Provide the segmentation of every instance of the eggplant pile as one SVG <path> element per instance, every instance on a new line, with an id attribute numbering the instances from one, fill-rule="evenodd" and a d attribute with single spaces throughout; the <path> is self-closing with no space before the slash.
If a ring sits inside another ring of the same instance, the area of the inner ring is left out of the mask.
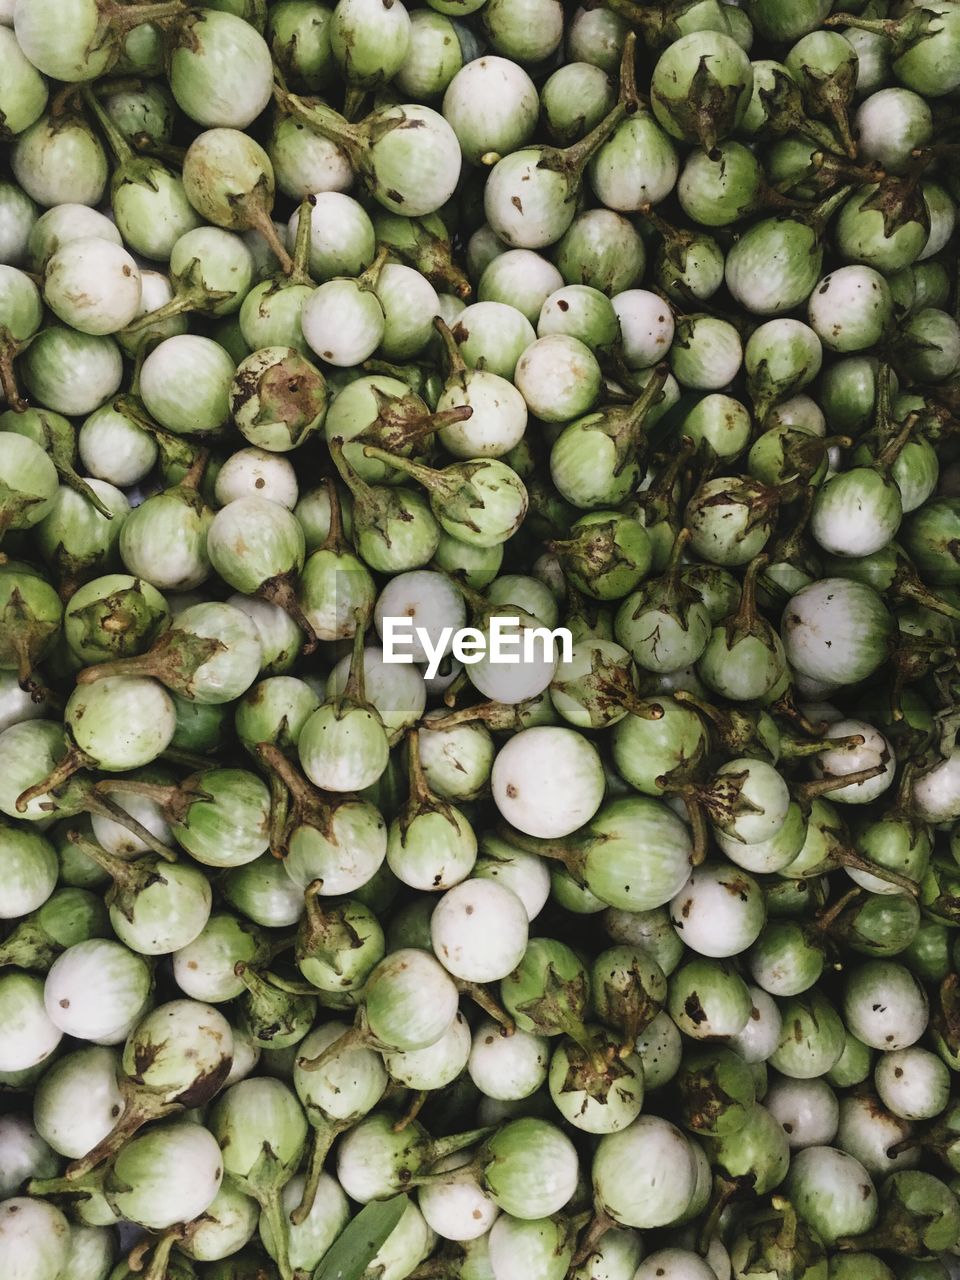
<path id="1" fill-rule="evenodd" d="M 794 0 L 424 0 L 0 0 L 0 1280 L 951 1280 L 960 1263 L 960 628 L 960 1 Z"/>

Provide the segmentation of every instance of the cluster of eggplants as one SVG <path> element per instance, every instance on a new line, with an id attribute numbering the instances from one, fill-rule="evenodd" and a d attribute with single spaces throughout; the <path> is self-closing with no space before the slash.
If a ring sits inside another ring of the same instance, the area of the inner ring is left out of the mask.
<path id="1" fill-rule="evenodd" d="M 610 0 L 580 8 L 553 0 L 210 0 L 0 0 L 0 1278 L 21 1280 L 948 1280 L 960 1252 L 960 695 L 959 3 L 809 0 Z M 515 641 L 560 629 L 570 640 L 511 664 L 451 651 L 458 630 L 489 640 L 504 617 Z M 416 626 L 406 664 L 385 657 L 391 618 Z"/>

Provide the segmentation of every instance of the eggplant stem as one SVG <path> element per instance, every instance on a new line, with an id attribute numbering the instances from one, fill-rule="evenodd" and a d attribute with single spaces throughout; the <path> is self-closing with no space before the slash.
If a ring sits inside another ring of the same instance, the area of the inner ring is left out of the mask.
<path id="1" fill-rule="evenodd" d="M 824 912 L 815 918 L 815 927 L 826 932 L 847 906 L 852 902 L 863 895 L 864 891 L 860 887 L 855 885 L 843 895 Z"/>
<path id="2" fill-rule="evenodd" d="M 483 985 L 463 979 L 457 979 L 456 984 L 458 991 L 467 996 L 493 1020 L 499 1024 L 507 1036 L 513 1035 L 516 1029 L 516 1023 Z"/>
<path id="3" fill-rule="evenodd" d="M 28 403 L 20 393 L 14 369 L 14 361 L 19 353 L 19 345 L 5 326 L 0 326 L 0 390 L 10 406 L 17 413 L 25 412 L 28 408 Z"/>
<path id="4" fill-rule="evenodd" d="M 721 1175 L 717 1175 L 711 1204 L 704 1218 L 698 1241 L 698 1251 L 701 1255 L 705 1255 L 709 1247 L 710 1242 L 717 1231 L 720 1218 L 729 1201 L 735 1196 L 737 1189 L 737 1184 Z"/>
<path id="5" fill-rule="evenodd" d="M 211 761 L 209 757 L 182 748 L 168 747 L 161 754 L 160 758 L 165 762 L 185 768 L 194 773 L 202 771 L 210 767 Z"/>
<path id="6" fill-rule="evenodd" d="M 333 1120 L 323 1114 L 321 1124 L 315 1125 L 311 1142 L 304 1187 L 300 1203 L 290 1212 L 290 1221 L 298 1227 L 306 1220 L 313 1208 L 327 1155 L 337 1137 L 351 1126 L 352 1120 Z"/>
<path id="7" fill-rule="evenodd" d="M 294 1280 L 294 1274 L 291 1267 L 289 1255 L 289 1224 L 282 1205 L 279 1188 L 264 1195 L 260 1202 L 273 1237 L 275 1262 L 283 1280 Z"/>
<path id="8" fill-rule="evenodd" d="M 181 0 L 157 0 L 153 3 L 136 3 L 127 5 L 120 3 L 110 4 L 103 7 L 103 12 L 113 29 L 119 31 L 126 31 L 144 23 L 160 23 L 173 18 L 178 18 L 188 12 Z"/>
<path id="9" fill-rule="evenodd" d="M 279 261 L 283 274 L 288 277 L 292 275 L 294 270 L 294 262 L 287 250 L 280 240 L 271 217 L 262 205 L 258 204 L 250 208 L 250 226 L 260 234 Z"/>
<path id="10" fill-rule="evenodd" d="M 320 1054 L 310 1058 L 301 1057 L 297 1058 L 297 1064 L 302 1070 L 309 1071 L 319 1070 L 330 1060 L 345 1051 L 357 1048 L 365 1047 L 371 1044 L 371 1038 L 368 1031 L 361 1025 L 359 1016 L 357 1022 L 346 1032 L 328 1045 Z"/>
<path id="11" fill-rule="evenodd" d="M 281 777 L 271 769 L 268 773 L 268 785 L 270 793 L 269 846 L 273 858 L 282 859 L 286 856 L 286 832 L 288 827 L 290 794 Z"/>
<path id="12" fill-rule="evenodd" d="M 257 590 L 256 595 L 283 610 L 305 634 L 306 640 L 302 648 L 302 654 L 306 656 L 314 652 L 319 641 L 315 629 L 301 606 L 290 574 L 284 573 L 265 581 Z"/>
<path id="13" fill-rule="evenodd" d="M 579 1267 L 590 1257 L 600 1243 L 603 1237 L 608 1231 L 617 1227 L 615 1220 L 603 1209 L 598 1208 L 595 1213 L 579 1243 L 571 1261 L 571 1268 Z"/>
<path id="14" fill-rule="evenodd" d="M 811 868 L 804 875 L 804 879 L 823 875 L 839 866 L 860 870 L 897 886 L 915 898 L 919 895 L 920 887 L 917 882 L 866 857 L 854 849 L 846 846 L 837 846 L 822 862 Z"/>
<path id="15" fill-rule="evenodd" d="M 136 836 L 153 852 L 166 861 L 175 862 L 179 859 L 176 852 L 161 842 L 154 834 L 120 806 L 92 787 L 85 799 L 84 810 L 90 814 L 104 816 L 122 826 Z"/>
<path id="16" fill-rule="evenodd" d="M 177 1102 L 164 1102 L 158 1097 L 133 1084 L 126 1076 L 119 1076 L 118 1083 L 124 1102 L 124 1109 L 117 1122 L 107 1135 L 84 1155 L 68 1164 L 65 1171 L 66 1179 L 73 1180 L 84 1177 L 113 1154 L 145 1124 L 184 1111 L 184 1106 Z"/>
<path id="17" fill-rule="evenodd" d="M 171 1252 L 175 1244 L 184 1237 L 184 1227 L 176 1226 L 165 1232 L 157 1243 L 155 1247 L 148 1266 L 143 1275 L 143 1280 L 164 1280 L 168 1273 L 168 1265 Z M 128 1264 L 133 1269 L 128 1257 Z"/>
<path id="18" fill-rule="evenodd" d="M 16 799 L 15 807 L 20 814 L 26 812 L 30 802 L 53 791 L 64 784 L 78 771 L 96 765 L 96 761 L 71 742 L 65 755 L 46 777 L 22 792 Z"/>
<path id="19" fill-rule="evenodd" d="M 815 798 L 849 786 L 855 786 L 871 780 L 884 772 L 886 768 L 886 764 L 880 763 L 871 767 L 841 775 L 824 774 L 821 778 L 813 779 L 795 786 L 794 797 L 802 808 L 809 805 Z"/>
<path id="20" fill-rule="evenodd" d="M 798 759 L 816 755 L 828 750 L 840 750 L 862 746 L 865 738 L 860 734 L 852 734 L 847 736 L 829 737 L 818 740 L 805 741 L 798 739 L 781 737 L 781 759 Z"/>
<path id="21" fill-rule="evenodd" d="M 691 861 L 693 866 L 702 865 L 706 858 L 709 845 L 708 831 L 706 817 L 703 807 L 695 797 L 684 795 L 684 800 L 691 826 L 692 838 L 692 848 Z"/>
<path id="22" fill-rule="evenodd" d="M 427 1090 L 419 1090 L 413 1092 L 405 1110 L 398 1120 L 393 1124 L 393 1132 L 401 1134 L 418 1116 L 429 1095 Z"/>

